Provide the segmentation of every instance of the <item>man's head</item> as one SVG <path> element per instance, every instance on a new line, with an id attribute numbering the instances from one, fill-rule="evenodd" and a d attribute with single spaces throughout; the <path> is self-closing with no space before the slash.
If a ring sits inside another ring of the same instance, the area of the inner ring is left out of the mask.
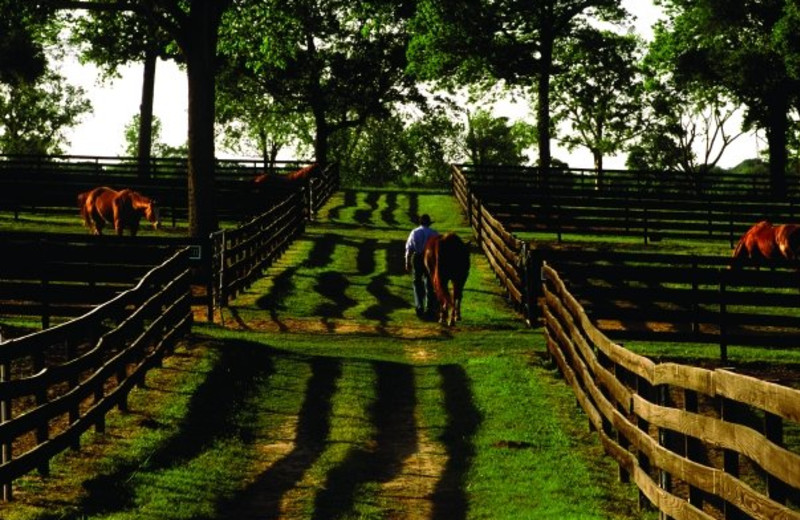
<path id="1" fill-rule="evenodd" d="M 427 214 L 422 214 L 419 220 L 419 224 L 423 226 L 430 226 L 432 222 L 430 216 Z"/>

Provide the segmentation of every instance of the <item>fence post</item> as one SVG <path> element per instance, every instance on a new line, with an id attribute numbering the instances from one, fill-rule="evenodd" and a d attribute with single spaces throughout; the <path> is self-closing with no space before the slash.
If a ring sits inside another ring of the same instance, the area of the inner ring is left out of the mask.
<path id="1" fill-rule="evenodd" d="M 720 419 L 725 422 L 732 423 L 739 423 L 741 412 L 741 405 L 737 402 L 723 397 L 720 401 Z M 723 449 L 723 471 L 732 476 L 738 479 L 740 473 L 739 466 L 739 454 L 735 450 L 729 449 Z M 723 518 L 727 520 L 738 520 L 744 518 L 743 513 L 736 507 L 727 501 L 723 501 Z"/>
<path id="2" fill-rule="evenodd" d="M 697 462 L 701 461 L 704 451 L 702 442 L 697 438 L 686 435 L 684 437 L 684 447 L 685 455 L 689 460 Z M 696 391 L 688 389 L 684 389 L 684 410 L 688 412 L 696 414 L 699 412 L 698 395 Z M 689 503 L 700 510 L 703 508 L 704 494 L 700 489 L 690 485 L 689 490 Z"/>
<path id="3" fill-rule="evenodd" d="M 658 471 L 659 481 L 659 487 L 668 493 L 672 494 L 672 475 L 665 470 L 659 467 Z M 666 385 L 658 385 L 655 389 L 658 404 L 667 408 L 670 404 L 669 387 Z M 658 444 L 671 452 L 671 435 L 668 429 L 662 428 L 658 428 Z M 663 520 L 670 520 L 671 517 L 667 516 L 663 511 L 659 511 L 659 517 Z"/>
<path id="4" fill-rule="evenodd" d="M 784 446 L 783 433 L 783 418 L 768 411 L 765 411 L 764 424 L 764 432 L 766 439 L 779 446 Z M 766 479 L 767 487 L 767 493 L 770 499 L 785 505 L 787 499 L 789 495 L 789 490 L 787 485 L 779 479 L 767 473 Z"/>
<path id="5" fill-rule="evenodd" d="M 636 393 L 649 402 L 653 402 L 652 396 L 653 392 L 653 386 L 643 377 L 636 375 Z M 651 462 L 643 450 L 637 450 L 637 461 L 639 466 L 645 473 L 649 473 L 651 468 Z M 644 493 L 639 489 L 639 508 L 642 510 L 650 510 L 654 509 L 653 505 Z M 649 435 L 649 422 L 641 417 L 637 415 L 637 426 L 644 435 Z"/>
<path id="6" fill-rule="evenodd" d="M 35 436 L 37 446 L 46 443 L 49 439 L 49 422 L 45 421 L 37 427 Z M 46 369 L 46 365 L 45 357 L 43 352 L 40 350 L 33 355 L 33 373 L 39 373 Z M 48 387 L 45 385 L 39 387 L 35 393 L 35 399 L 37 407 L 44 406 L 48 401 Z M 39 473 L 43 476 L 49 476 L 49 459 L 46 459 L 37 466 Z"/>
<path id="7" fill-rule="evenodd" d="M 12 404 L 10 399 L 2 399 L 0 402 L 0 423 L 4 423 L 11 420 Z M 0 446 L 0 463 L 4 464 L 9 463 L 12 459 L 12 444 L 10 438 L 7 442 L 3 442 Z M 9 481 L 0 483 L 2 486 L 2 498 L 5 503 L 12 499 L 12 483 Z M 10 365 L 7 363 L 0 363 L 0 382 L 8 382 L 10 379 Z"/>
<path id="8" fill-rule="evenodd" d="M 719 299 L 719 305 L 720 309 L 719 316 L 719 326 L 720 356 L 722 363 L 727 362 L 727 345 L 728 341 L 727 334 L 727 309 L 726 294 L 727 290 L 726 285 L 726 271 L 722 270 L 717 270 L 720 274 Z"/>

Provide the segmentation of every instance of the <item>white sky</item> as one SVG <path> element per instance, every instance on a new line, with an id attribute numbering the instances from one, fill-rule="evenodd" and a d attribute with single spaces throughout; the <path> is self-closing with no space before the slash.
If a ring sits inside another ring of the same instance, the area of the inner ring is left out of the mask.
<path id="1" fill-rule="evenodd" d="M 112 156 L 123 154 L 124 149 L 124 128 L 139 110 L 143 69 L 141 65 L 130 66 L 121 71 L 122 78 L 101 84 L 97 70 L 93 65 L 81 65 L 74 59 L 68 59 L 62 66 L 62 71 L 70 83 L 84 87 L 93 106 L 93 112 L 84 116 L 82 122 L 68 133 L 69 146 L 68 153 L 74 155 L 89 155 Z M 159 61 L 156 72 L 156 90 L 154 102 L 154 114 L 160 119 L 162 126 L 162 141 L 173 146 L 178 146 L 186 142 L 187 130 L 187 82 L 185 74 L 172 62 Z M 635 30 L 646 38 L 652 37 L 651 27 L 659 17 L 660 11 L 650 0 L 622 0 L 623 6 L 636 17 Z M 742 136 L 726 153 L 719 165 L 730 168 L 747 158 L 757 157 L 758 152 L 758 141 L 750 136 Z M 573 167 L 592 168 L 592 159 L 588 152 L 567 152 L 553 142 L 553 155 Z M 531 110 L 528 106 L 506 104 L 497 108 L 497 113 L 514 118 L 530 118 Z M 605 159 L 605 168 L 624 168 L 624 157 L 610 157 Z"/>

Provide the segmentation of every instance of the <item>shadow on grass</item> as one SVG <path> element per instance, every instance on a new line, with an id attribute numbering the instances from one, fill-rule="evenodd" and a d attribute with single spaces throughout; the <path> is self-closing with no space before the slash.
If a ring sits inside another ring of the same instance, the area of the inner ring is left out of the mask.
<path id="1" fill-rule="evenodd" d="M 364 202 L 369 205 L 369 209 L 358 209 L 354 214 L 354 220 L 361 225 L 367 225 L 372 224 L 372 217 L 379 207 L 378 202 L 381 195 L 379 192 L 367 192 Z"/>
<path id="2" fill-rule="evenodd" d="M 384 273 L 373 277 L 367 285 L 367 290 L 375 299 L 378 303 L 367 308 L 362 314 L 367 319 L 379 321 L 381 327 L 385 327 L 391 319 L 391 315 L 395 310 L 411 308 L 413 306 L 405 299 L 394 295 L 389 289 L 389 284 L 388 275 Z"/>
<path id="3" fill-rule="evenodd" d="M 417 451 L 416 420 L 413 412 L 416 404 L 414 376 L 412 366 L 388 362 L 372 362 L 373 368 L 377 376 L 377 397 L 369 409 L 370 419 L 376 430 L 374 449 L 353 448 L 343 462 L 328 473 L 326 481 L 316 498 L 313 519 L 320 520 L 339 518 L 353 510 L 359 489 L 363 484 L 388 482 L 400 473 L 404 460 Z"/>
<path id="4" fill-rule="evenodd" d="M 292 280 L 298 269 L 294 266 L 283 270 L 279 275 L 272 277 L 273 283 L 269 292 L 256 300 L 257 307 L 268 311 L 273 322 L 277 323 L 282 331 L 289 330 L 280 320 L 279 315 L 279 311 L 285 311 L 287 308 L 284 302 L 291 295 L 295 288 L 294 284 Z"/>
<path id="5" fill-rule="evenodd" d="M 465 479 L 475 452 L 475 448 L 472 440 L 482 420 L 481 415 L 471 399 L 472 395 L 468 378 L 463 368 L 458 365 L 446 365 L 439 367 L 444 393 L 447 424 L 440 438 L 446 448 L 448 459 L 434 492 L 434 505 L 432 519 L 437 520 L 458 520 L 467 518 L 468 506 Z"/>
<path id="6" fill-rule="evenodd" d="M 337 381 L 341 375 L 341 361 L 330 358 L 315 357 L 310 361 L 312 374 L 307 384 L 305 395 L 299 414 L 293 450 L 276 462 L 239 496 L 222 508 L 225 513 L 219 517 L 225 519 L 280 518 L 281 514 L 280 506 L 282 497 L 294 488 L 302 478 L 306 470 L 312 467 L 324 450 L 330 430 L 330 421 L 332 413 L 331 399 L 335 392 Z"/>
<path id="7" fill-rule="evenodd" d="M 318 283 L 313 287 L 316 292 L 323 297 L 329 300 L 316 306 L 314 314 L 325 319 L 332 318 L 343 318 L 346 310 L 355 306 L 358 302 L 346 295 L 346 291 L 350 283 L 347 277 L 337 272 L 331 271 L 327 271 L 322 273 L 317 277 Z"/>
<path id="8" fill-rule="evenodd" d="M 380 213 L 382 221 L 386 224 L 390 226 L 396 226 L 399 224 L 394 216 L 394 212 L 398 207 L 397 196 L 398 196 L 396 192 L 390 192 L 385 194 L 385 198 L 386 202 L 385 207 Z"/>
<path id="9" fill-rule="evenodd" d="M 343 190 L 344 197 L 343 198 L 343 203 L 335 207 L 331 208 L 328 212 L 328 219 L 332 221 L 338 221 L 341 217 L 341 211 L 342 209 L 355 206 L 357 202 L 357 191 L 353 190 Z"/>
<path id="10" fill-rule="evenodd" d="M 146 461 L 131 461 L 117 468 L 114 472 L 97 476 L 84 484 L 87 493 L 79 508 L 82 514 L 88 516 L 130 510 L 135 507 L 131 480 L 135 473 L 144 471 L 151 472 L 179 466 L 203 453 L 218 439 L 233 437 L 249 442 L 255 439 L 256 432 L 246 425 L 238 424 L 236 420 L 239 407 L 256 388 L 257 381 L 273 372 L 273 352 L 262 345 L 245 342 L 226 342 L 222 348 L 220 357 L 203 382 L 194 392 L 188 404 L 187 413 L 178 426 L 176 434 L 162 443 Z M 164 427 L 156 423 L 155 427 Z"/>

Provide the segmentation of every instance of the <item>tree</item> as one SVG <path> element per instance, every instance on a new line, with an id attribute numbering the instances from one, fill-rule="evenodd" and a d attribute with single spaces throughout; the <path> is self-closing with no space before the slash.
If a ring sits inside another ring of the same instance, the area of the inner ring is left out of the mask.
<path id="1" fill-rule="evenodd" d="M 0 84 L 18 85 L 22 82 L 32 82 L 45 73 L 47 62 L 41 40 L 42 33 L 46 31 L 50 10 L 43 3 L 15 0 L 0 0 L 0 66 Z"/>
<path id="2" fill-rule="evenodd" d="M 471 81 L 489 78 L 502 79 L 510 84 L 533 83 L 535 87 L 539 164 L 547 169 L 551 163 L 550 141 L 552 132 L 550 83 L 552 76 L 571 67 L 570 61 L 560 61 L 557 48 L 580 27 L 584 27 L 590 17 L 611 21 L 623 20 L 625 13 L 618 0 L 548 0 L 533 2 L 525 0 L 420 0 L 414 23 L 414 36 L 409 52 L 412 63 L 410 68 L 418 77 L 452 84 L 454 80 Z"/>
<path id="3" fill-rule="evenodd" d="M 329 140 L 338 131 L 359 126 L 372 117 L 385 117 L 393 104 L 419 98 L 414 84 L 404 73 L 406 66 L 405 52 L 407 39 L 404 21 L 406 14 L 404 3 L 381 0 L 354 3 L 347 0 L 332 0 L 327 2 L 270 0 L 251 4 L 237 13 L 236 22 L 227 24 L 223 42 L 229 62 L 239 77 L 247 75 L 260 83 L 263 93 L 268 94 L 288 111 L 308 112 L 314 120 L 314 144 L 316 161 L 323 163 L 328 162 Z"/>
<path id="4" fill-rule="evenodd" d="M 643 84 L 638 67 L 638 52 L 642 44 L 637 37 L 586 27 L 575 31 L 566 41 L 562 51 L 567 54 L 561 61 L 573 63 L 564 72 L 555 76 L 553 81 L 554 101 L 553 120 L 555 124 L 566 122 L 572 131 L 559 140 L 571 151 L 579 147 L 586 147 L 592 153 L 599 186 L 603 181 L 603 157 L 620 152 L 638 133 L 641 127 L 642 97 Z"/>
<path id="5" fill-rule="evenodd" d="M 186 157 L 186 146 L 171 146 L 161 141 L 161 132 L 162 128 L 160 118 L 153 116 L 152 123 L 150 132 L 152 137 L 152 151 L 159 157 L 166 157 L 181 158 Z M 130 123 L 126 125 L 124 129 L 125 141 L 125 148 L 123 152 L 127 157 L 135 157 L 141 141 L 139 134 L 142 126 L 139 120 L 141 115 L 135 113 Z"/>
<path id="6" fill-rule="evenodd" d="M 188 89 L 188 180 L 189 236 L 203 242 L 219 226 L 215 201 L 214 178 L 215 150 L 214 130 L 215 116 L 215 76 L 218 56 L 217 45 L 222 18 L 235 0 L 195 0 L 188 2 L 181 0 L 116 0 L 110 4 L 91 1 L 74 1 L 65 0 L 58 2 L 61 7 L 67 9 L 105 10 L 111 8 L 132 11 L 162 30 L 174 40 L 186 65 Z"/>
<path id="7" fill-rule="evenodd" d="M 128 152 L 139 158 L 139 174 L 143 179 L 149 176 L 150 160 L 153 144 L 153 103 L 157 59 L 175 59 L 171 38 L 151 21 L 134 11 L 119 9 L 116 0 L 105 0 L 98 3 L 99 7 L 94 8 L 86 14 L 74 17 L 71 27 L 70 40 L 81 48 L 81 60 L 93 62 L 99 66 L 107 78 L 117 77 L 119 67 L 135 62 L 143 62 L 143 76 L 140 112 L 137 120 L 140 126 L 136 134 L 138 138 L 137 146 Z"/>
<path id="8" fill-rule="evenodd" d="M 528 162 L 528 157 L 524 154 L 524 150 L 536 142 L 536 128 L 523 121 L 518 121 L 510 125 L 507 117 L 494 117 L 487 110 L 479 109 L 473 114 L 468 114 L 467 133 L 464 140 L 467 158 L 472 164 L 481 165 L 503 164 L 508 165 L 522 165 Z"/>
<path id="9" fill-rule="evenodd" d="M 773 196 L 784 197 L 786 192 L 787 138 L 789 131 L 788 115 L 800 92 L 800 81 L 793 73 L 791 54 L 786 54 L 791 45 L 783 30 L 796 22 L 792 15 L 798 10 L 787 0 L 775 0 L 768 2 L 721 2 L 714 0 L 660 0 L 669 19 L 656 26 L 655 37 L 649 54 L 652 61 L 666 71 L 673 71 L 677 83 L 687 88 L 699 91 L 712 87 L 723 86 L 737 103 L 747 106 L 746 123 L 765 130 L 768 142 L 771 185 Z"/>
<path id="10" fill-rule="evenodd" d="M 235 68 L 223 68 L 222 73 L 218 75 L 217 102 L 218 107 L 217 116 L 219 133 L 223 148 L 240 155 L 260 155 L 268 171 L 274 168 L 279 153 L 283 148 L 291 146 L 299 156 L 307 155 L 312 142 L 313 124 L 308 113 L 294 110 L 289 106 L 278 102 L 262 88 L 260 81 L 249 74 L 242 75 Z"/>
<path id="11" fill-rule="evenodd" d="M 63 147 L 67 142 L 64 131 L 77 123 L 81 115 L 89 111 L 92 105 L 85 99 L 83 89 L 66 84 L 63 77 L 52 72 L 46 72 L 35 82 L 17 82 L 8 86 L 0 86 L 0 151 L 7 154 L 54 155 L 65 153 Z"/>

